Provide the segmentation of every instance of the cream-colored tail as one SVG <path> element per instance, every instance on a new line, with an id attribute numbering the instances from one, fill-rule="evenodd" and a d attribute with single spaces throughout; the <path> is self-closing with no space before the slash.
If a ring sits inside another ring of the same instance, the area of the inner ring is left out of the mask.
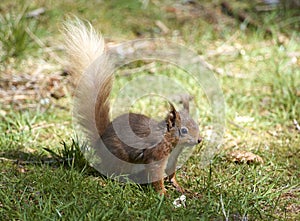
<path id="1" fill-rule="evenodd" d="M 66 51 L 69 57 L 69 61 L 70 69 L 75 81 L 79 83 L 75 95 L 75 105 L 74 109 L 75 116 L 81 126 L 82 126 L 92 142 L 94 142 L 102 135 L 110 121 L 109 118 L 109 111 L 110 109 L 108 100 L 112 87 L 112 74 L 105 71 L 107 69 L 108 61 L 104 60 L 106 59 L 104 50 L 105 46 L 104 41 L 101 35 L 97 34 L 93 27 L 88 23 L 86 26 L 80 19 L 76 19 L 64 23 L 64 38 Z"/>
<path id="2" fill-rule="evenodd" d="M 73 19 L 75 20 L 69 21 L 64 23 L 64 38 L 66 51 L 69 57 L 70 66 L 72 73 L 76 75 L 76 77 L 80 77 L 87 68 L 95 59 L 103 54 L 105 45 L 102 36 L 97 33 L 91 25 L 90 23 L 85 24 L 77 18 Z"/>

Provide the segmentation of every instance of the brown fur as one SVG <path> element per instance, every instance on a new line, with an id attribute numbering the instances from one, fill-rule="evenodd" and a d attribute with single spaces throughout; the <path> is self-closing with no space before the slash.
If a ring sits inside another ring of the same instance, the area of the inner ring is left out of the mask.
<path id="1" fill-rule="evenodd" d="M 113 79 L 113 74 L 104 70 L 109 68 L 109 61 L 106 61 L 104 47 L 104 43 L 101 36 L 99 37 L 91 26 L 86 26 L 78 19 L 74 22 L 65 23 L 65 35 L 67 52 L 70 58 L 70 64 L 77 79 L 83 74 L 76 96 L 77 105 L 76 112 L 76 117 L 88 136 L 91 143 L 95 148 L 101 158 L 101 162 L 110 174 L 122 174 L 126 169 L 122 162 L 145 165 L 145 172 L 149 180 L 157 191 L 163 194 L 165 193 L 164 182 L 164 172 L 166 171 L 169 175 L 169 179 L 179 192 L 183 190 L 176 181 L 175 173 L 177 160 L 184 146 L 193 146 L 201 142 L 198 126 L 189 114 L 188 102 L 184 103 L 184 110 L 179 112 L 170 103 L 170 110 L 164 121 L 158 122 L 144 115 L 133 113 L 123 114 L 110 122 L 109 115 L 110 110 L 109 97 L 112 89 Z M 184 128 L 187 133 L 182 133 Z"/>

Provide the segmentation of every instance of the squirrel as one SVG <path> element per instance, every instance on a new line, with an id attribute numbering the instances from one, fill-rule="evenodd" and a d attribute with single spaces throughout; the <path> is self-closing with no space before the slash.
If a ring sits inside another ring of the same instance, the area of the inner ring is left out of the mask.
<path id="1" fill-rule="evenodd" d="M 123 171 L 126 165 L 118 162 L 125 162 L 131 165 L 144 165 L 144 170 L 140 171 L 148 180 L 153 186 L 156 191 L 162 194 L 166 194 L 166 190 L 164 186 L 164 177 L 166 172 L 168 179 L 177 190 L 183 193 L 183 188 L 177 183 L 175 174 L 177 161 L 180 154 L 185 146 L 194 146 L 201 143 L 202 139 L 199 134 L 199 127 L 189 114 L 189 108 L 188 101 L 183 102 L 184 109 L 180 111 L 176 111 L 174 105 L 169 102 L 170 108 L 167 115 L 163 121 L 159 122 L 144 115 L 135 113 L 127 113 L 120 116 L 111 121 L 109 116 L 110 112 L 110 108 L 109 97 L 111 93 L 113 82 L 113 74 L 103 74 L 100 69 L 105 69 L 109 62 L 105 61 L 106 47 L 102 35 L 97 33 L 89 22 L 86 24 L 77 18 L 72 21 L 65 22 L 63 31 L 66 51 L 70 65 L 70 71 L 78 80 L 81 76 L 79 90 L 75 97 L 77 104 L 77 116 L 79 123 L 84 129 L 92 146 L 100 157 L 105 171 L 111 170 L 108 175 L 116 174 L 123 175 Z"/>

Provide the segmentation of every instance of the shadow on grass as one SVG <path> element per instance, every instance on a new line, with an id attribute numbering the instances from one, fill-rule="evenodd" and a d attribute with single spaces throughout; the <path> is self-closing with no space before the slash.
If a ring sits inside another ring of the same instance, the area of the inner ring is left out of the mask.
<path id="1" fill-rule="evenodd" d="M 78 143 L 72 138 L 72 143 L 68 144 L 64 141 L 61 142 L 63 148 L 59 148 L 57 152 L 48 148 L 42 148 L 49 154 L 41 153 L 32 153 L 19 150 L 13 150 L 2 152 L 0 152 L 0 161 L 8 162 L 14 164 L 23 166 L 27 165 L 40 166 L 45 165 L 56 168 L 62 166 L 68 169 L 73 169 L 85 174 L 99 177 L 105 177 L 91 166 L 89 164 L 86 160 L 82 152 Z"/>
<path id="2" fill-rule="evenodd" d="M 39 154 L 37 153 L 30 153 L 19 150 L 13 150 L 4 152 L 0 152 L 0 162 L 5 161 L 11 164 L 14 164 L 18 166 L 18 171 L 27 170 L 26 168 L 27 166 L 36 167 L 41 167 L 46 166 L 54 168 L 64 167 L 67 170 L 76 171 L 86 176 L 90 176 L 99 178 L 108 182 L 118 183 L 118 184 L 122 189 L 122 185 L 125 189 L 126 184 L 132 184 L 138 187 L 138 189 L 145 191 L 149 191 L 149 184 L 137 184 L 129 180 L 125 183 L 120 181 L 116 178 L 111 178 L 106 176 L 102 174 L 89 164 L 89 163 L 85 158 L 83 153 L 81 150 L 87 146 L 81 145 L 76 140 L 72 139 L 70 144 L 63 141 L 61 143 L 63 147 L 55 151 L 48 148 L 42 148 L 48 153 L 46 156 L 45 152 Z"/>

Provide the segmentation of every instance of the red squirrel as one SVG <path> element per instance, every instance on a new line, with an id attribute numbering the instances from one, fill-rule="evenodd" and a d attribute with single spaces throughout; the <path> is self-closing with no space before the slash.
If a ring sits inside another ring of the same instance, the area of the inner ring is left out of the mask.
<path id="1" fill-rule="evenodd" d="M 169 112 L 163 121 L 159 122 L 144 115 L 135 113 L 129 113 L 119 116 L 112 121 L 109 116 L 110 112 L 110 108 L 109 97 L 112 89 L 113 79 L 113 73 L 109 74 L 104 74 L 99 70 L 104 67 L 107 63 L 97 59 L 102 56 L 105 61 L 105 44 L 101 35 L 96 33 L 91 24 L 86 25 L 78 19 L 74 19 L 74 21 L 66 22 L 64 26 L 64 34 L 65 46 L 69 59 L 71 73 L 75 75 L 75 80 L 80 78 L 80 86 L 75 97 L 77 105 L 77 116 L 79 123 L 84 129 L 89 139 L 97 154 L 100 155 L 101 161 L 105 170 L 112 170 L 107 174 L 117 174 L 121 175 L 126 166 L 117 162 L 124 162 L 134 165 L 143 164 L 145 168 L 142 173 L 159 193 L 165 194 L 164 180 L 165 172 L 168 176 L 168 179 L 178 191 L 183 192 L 183 190 L 177 182 L 175 175 L 177 160 L 182 150 L 185 146 L 193 146 L 199 144 L 202 139 L 199 135 L 199 127 L 189 114 L 189 106 L 187 101 L 183 102 L 184 109 L 178 112 L 171 103 Z M 128 131 L 134 132 L 131 135 Z"/>

